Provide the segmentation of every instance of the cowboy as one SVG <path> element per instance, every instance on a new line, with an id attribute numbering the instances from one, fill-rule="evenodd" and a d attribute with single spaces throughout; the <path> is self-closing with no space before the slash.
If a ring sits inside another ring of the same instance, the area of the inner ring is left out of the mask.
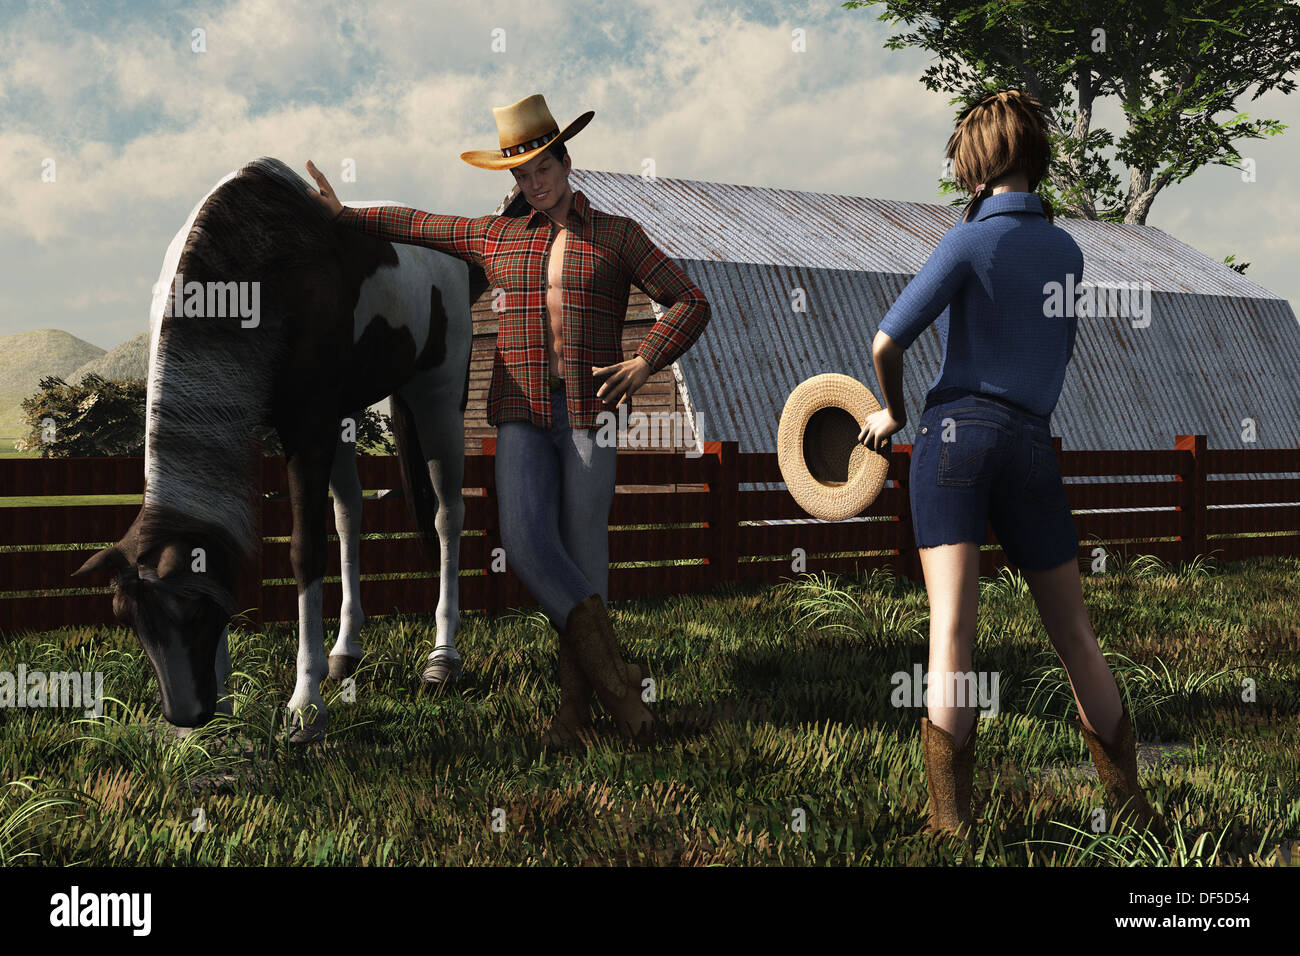
<path id="1" fill-rule="evenodd" d="M 653 244 L 635 221 L 593 208 L 583 193 L 568 187 L 572 162 L 564 143 L 587 125 L 595 113 L 588 110 L 561 130 L 540 93 L 494 110 L 500 148 L 464 151 L 462 160 L 481 169 L 511 169 L 518 193 L 532 210 L 529 215 L 465 217 L 433 214 L 397 205 L 344 209 L 314 164 L 306 164 L 336 221 L 389 241 L 423 244 L 483 267 L 499 318 L 496 349 L 488 399 L 488 422 L 499 429 L 495 464 L 501 537 L 508 560 L 558 632 L 561 703 L 543 739 L 550 746 L 566 746 L 582 739 L 591 724 L 592 690 L 629 740 L 650 737 L 654 720 L 641 695 L 647 668 L 623 662 L 606 608 L 608 572 L 608 518 L 614 492 L 616 445 L 596 441 L 602 414 L 615 412 L 654 373 L 670 365 L 697 340 L 710 316 L 710 304 L 680 268 Z M 620 342 L 631 282 L 665 309 L 629 359 L 623 360 Z"/>

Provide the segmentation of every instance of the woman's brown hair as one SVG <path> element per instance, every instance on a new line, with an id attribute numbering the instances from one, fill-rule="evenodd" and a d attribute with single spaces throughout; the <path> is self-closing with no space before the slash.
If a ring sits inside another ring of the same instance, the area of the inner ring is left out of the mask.
<path id="1" fill-rule="evenodd" d="M 1043 105 L 1019 89 L 1010 88 L 984 94 L 963 111 L 947 144 L 946 155 L 952 164 L 953 174 L 958 185 L 973 195 L 962 221 L 970 220 L 996 180 L 1009 173 L 1020 172 L 1026 176 L 1030 191 L 1034 192 L 1048 171 L 1051 151 Z M 1039 194 L 1048 222 L 1052 221 L 1054 212 L 1049 199 Z"/>

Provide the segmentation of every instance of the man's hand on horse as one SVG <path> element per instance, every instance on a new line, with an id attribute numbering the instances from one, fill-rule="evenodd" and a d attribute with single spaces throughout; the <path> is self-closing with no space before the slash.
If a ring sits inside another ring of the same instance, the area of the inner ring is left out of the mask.
<path id="1" fill-rule="evenodd" d="M 342 210 L 343 206 L 334 193 L 327 179 L 314 165 L 310 159 L 306 164 L 306 168 L 317 184 L 320 193 L 310 193 L 317 202 L 321 203 L 329 217 L 333 220 Z"/>
<path id="2" fill-rule="evenodd" d="M 598 368 L 592 365 L 592 375 L 597 378 L 609 376 L 597 391 L 597 397 L 611 407 L 618 407 L 640 388 L 651 375 L 651 366 L 641 355 L 635 355 L 632 359 L 612 365 Z"/>

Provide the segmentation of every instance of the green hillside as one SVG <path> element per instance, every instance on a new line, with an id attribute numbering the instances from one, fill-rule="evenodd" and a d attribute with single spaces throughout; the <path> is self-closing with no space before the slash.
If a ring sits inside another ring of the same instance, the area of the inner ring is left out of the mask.
<path id="1" fill-rule="evenodd" d="M 67 380 L 71 383 L 77 383 L 88 374 L 96 374 L 106 379 L 118 379 L 131 378 L 143 380 L 147 378 L 149 334 L 144 332 L 84 364 L 69 376 Z"/>
<path id="2" fill-rule="evenodd" d="M 46 329 L 18 333 L 0 337 L 0 439 L 13 439 L 25 433 L 21 423 L 21 401 L 35 392 L 42 377 L 48 375 L 69 376 L 90 362 L 106 354 L 103 349 L 60 330 Z"/>

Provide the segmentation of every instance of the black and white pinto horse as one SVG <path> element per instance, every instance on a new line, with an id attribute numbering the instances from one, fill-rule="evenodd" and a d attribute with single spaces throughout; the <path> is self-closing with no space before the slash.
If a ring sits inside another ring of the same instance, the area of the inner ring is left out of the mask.
<path id="1" fill-rule="evenodd" d="M 195 207 L 167 250 L 152 304 L 143 504 L 123 539 L 89 559 L 76 573 L 115 572 L 114 614 L 133 627 L 159 680 L 164 717 L 176 727 L 194 727 L 212 719 L 231 667 L 227 642 L 236 576 L 260 548 L 253 477 L 261 459 L 258 432 L 274 426 L 285 448 L 293 521 L 291 560 L 298 588 L 299 636 L 296 685 L 289 701 L 295 743 L 319 738 L 327 725 L 321 680 L 351 673 L 362 654 L 358 556 L 361 498 L 352 443 L 344 441 L 343 419 L 390 395 L 404 487 L 429 551 L 439 553 L 440 589 L 432 663 L 458 668 L 458 558 L 463 519 L 464 422 L 472 332 L 470 305 L 488 284 L 480 268 L 426 247 L 390 243 L 329 222 L 305 181 L 279 160 L 263 157 L 224 177 Z M 339 632 L 328 662 L 324 651 L 323 598 L 330 489 L 340 538 L 343 595 Z"/>

